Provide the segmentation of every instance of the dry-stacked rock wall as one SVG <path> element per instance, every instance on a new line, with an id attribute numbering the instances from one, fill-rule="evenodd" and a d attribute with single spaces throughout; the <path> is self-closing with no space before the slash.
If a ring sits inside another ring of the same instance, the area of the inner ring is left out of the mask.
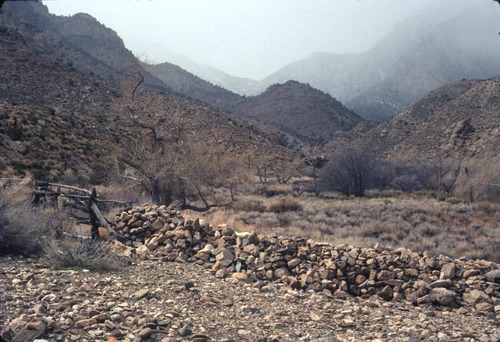
<path id="1" fill-rule="evenodd" d="M 415 304 L 431 303 L 448 306 L 474 306 L 478 311 L 500 313 L 500 270 L 495 263 L 482 260 L 453 259 L 446 256 L 432 256 L 427 253 L 417 253 L 405 248 L 390 249 L 377 245 L 373 248 L 363 248 L 347 245 L 334 246 L 327 243 L 321 243 L 294 236 L 259 235 L 247 232 L 239 233 L 224 225 L 213 227 L 199 219 L 193 220 L 184 217 L 178 212 L 163 206 L 142 206 L 120 213 L 116 218 L 116 230 L 127 238 L 127 246 L 134 247 L 134 251 L 140 258 L 156 258 L 162 261 L 212 263 L 212 269 L 218 277 L 232 277 L 244 281 L 260 282 L 263 286 L 270 281 L 282 281 L 297 290 L 322 292 L 326 295 L 334 297 L 378 295 L 386 300 L 409 301 Z"/>

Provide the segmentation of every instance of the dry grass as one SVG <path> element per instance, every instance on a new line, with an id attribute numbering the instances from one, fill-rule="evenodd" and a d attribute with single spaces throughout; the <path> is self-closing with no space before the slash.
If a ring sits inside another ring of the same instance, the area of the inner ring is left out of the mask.
<path id="1" fill-rule="evenodd" d="M 74 222 L 61 212 L 48 208 L 36 207 L 32 205 L 31 189 L 28 185 L 30 180 L 10 180 L 6 182 L 0 182 L 0 255 L 5 254 L 15 255 L 20 254 L 41 257 L 52 267 L 61 268 L 75 267 L 101 271 L 114 270 L 124 265 L 112 252 L 110 247 L 89 239 L 78 240 L 61 234 L 56 234 L 56 230 L 60 233 L 64 231 L 72 233 Z M 60 239 L 55 237 L 61 235 Z"/>
<path id="2" fill-rule="evenodd" d="M 456 258 L 463 257 L 484 259 L 500 262 L 500 250 L 494 247 L 500 245 L 500 205 L 486 202 L 471 204 L 460 201 L 441 201 L 427 197 L 406 195 L 397 197 L 382 198 L 319 199 L 314 197 L 294 198 L 285 197 L 268 199 L 263 197 L 259 201 L 268 209 L 253 211 L 236 207 L 235 210 L 214 211 L 207 214 L 206 219 L 212 224 L 226 223 L 237 230 L 286 235 L 297 235 L 338 244 L 348 243 L 369 248 L 379 242 L 386 246 L 395 248 L 403 246 L 419 252 L 428 251 L 433 254 L 444 254 Z M 296 210 L 290 211 L 270 210 L 277 202 L 293 200 L 298 206 Z M 251 196 L 251 201 L 256 202 L 255 196 Z"/>
<path id="3" fill-rule="evenodd" d="M 287 212 L 293 212 L 300 211 L 303 209 L 302 205 L 298 199 L 290 196 L 286 196 L 278 199 L 271 203 L 269 207 L 269 211 L 275 213 L 279 214 Z"/>
<path id="4" fill-rule="evenodd" d="M 29 180 L 22 181 L 8 181 L 12 184 L 0 183 L 0 254 L 22 254 L 26 255 L 37 254 L 41 251 L 41 243 L 44 238 L 52 234 L 52 225 L 54 222 L 54 215 L 51 211 L 32 206 L 31 201 L 31 192 L 27 185 Z"/>
<path id="5" fill-rule="evenodd" d="M 119 269 L 125 264 L 112 252 L 111 247 L 102 242 L 95 241 L 90 239 L 80 239 L 66 238 L 61 240 L 51 240 L 48 244 L 44 246 L 44 260 L 53 267 L 61 269 L 68 268 L 78 268 L 99 271 L 110 271 Z"/>

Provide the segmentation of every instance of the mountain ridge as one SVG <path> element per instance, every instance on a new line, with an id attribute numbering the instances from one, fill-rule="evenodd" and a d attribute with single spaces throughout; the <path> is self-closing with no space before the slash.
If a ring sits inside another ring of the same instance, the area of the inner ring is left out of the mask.
<path id="1" fill-rule="evenodd" d="M 290 63 L 262 80 L 252 82 L 244 81 L 237 87 L 228 83 L 222 83 L 212 78 L 206 78 L 211 82 L 225 87 L 230 90 L 252 96 L 258 95 L 267 89 L 270 85 L 293 80 L 309 84 L 313 87 L 329 94 L 366 119 L 384 121 L 397 114 L 434 89 L 444 84 L 464 79 L 483 79 L 500 75 L 500 44 L 498 44 L 498 32 L 493 24 L 498 21 L 498 14 L 475 9 L 466 12 L 454 11 L 443 20 L 438 14 L 426 13 L 414 18 L 409 18 L 395 26 L 393 30 L 365 52 L 356 54 L 335 54 L 327 52 L 316 52 L 306 58 Z"/>
<path id="2" fill-rule="evenodd" d="M 140 138 L 123 104 L 128 93 L 123 83 L 131 75 L 121 75 L 114 64 L 96 63 L 98 57 L 105 61 L 105 56 L 92 56 L 87 52 L 95 41 L 89 40 L 83 48 L 77 49 L 56 31 L 49 31 L 54 19 L 41 3 L 8 3 L 2 7 L 2 21 L 0 25 L 0 67 L 3 76 L 0 80 L 0 172 L 31 172 L 38 177 L 56 179 L 71 170 L 78 170 L 83 175 L 90 175 L 92 163 L 102 160 L 109 164 L 112 156 L 125 148 L 128 141 Z M 229 154 L 240 157 L 246 153 L 257 154 L 266 152 L 284 159 L 292 153 L 282 135 L 264 131 L 245 121 L 222 111 L 181 97 L 160 81 L 150 76 L 153 82 L 144 90 L 145 98 L 155 104 L 161 104 L 160 112 L 163 118 L 151 117 L 161 134 L 167 134 L 171 117 L 179 116 L 180 123 L 191 139 L 225 150 Z M 117 53 L 115 62 L 121 60 L 127 61 L 130 56 L 128 49 L 121 49 L 123 55 Z M 29 18 L 30 12 L 38 19 L 28 23 L 21 18 Z M 86 68 L 93 63 L 99 68 L 99 72 L 90 71 Z M 83 16 L 84 21 L 99 25 L 96 21 Z M 121 46 L 122 40 L 114 42 Z M 100 26 L 98 30 L 107 30 Z"/>

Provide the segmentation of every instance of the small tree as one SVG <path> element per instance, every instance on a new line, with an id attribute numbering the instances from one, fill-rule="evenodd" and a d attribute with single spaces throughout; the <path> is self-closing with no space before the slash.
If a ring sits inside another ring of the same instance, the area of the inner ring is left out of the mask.
<path id="1" fill-rule="evenodd" d="M 441 156 L 438 156 L 435 161 L 433 167 L 438 190 L 438 191 L 446 196 L 450 196 L 453 192 L 462 170 L 462 166 L 463 158 L 459 159 L 460 160 L 445 159 Z"/>
<path id="2" fill-rule="evenodd" d="M 197 140 L 197 136 L 186 129 L 187 120 L 181 111 L 169 108 L 169 98 L 163 94 L 159 94 L 145 87 L 142 68 L 135 60 L 130 63 L 125 66 L 129 74 L 122 84 L 123 97 L 117 109 L 126 119 L 125 127 L 132 133 L 127 145 L 118 158 L 117 169 L 121 178 L 126 180 L 130 186 L 136 187 L 148 194 L 154 203 L 168 205 L 176 201 L 182 208 L 203 211 L 212 207 L 226 205 L 232 202 L 232 190 L 236 181 L 235 163 L 228 166 L 232 160 L 228 155 L 230 146 L 210 146 L 204 141 Z M 189 200 L 201 202 L 203 206 L 192 205 Z"/>
<path id="3" fill-rule="evenodd" d="M 331 158 L 324 168 L 319 171 L 319 185 L 321 189 L 341 192 L 342 194 L 360 197 L 364 196 L 366 189 L 376 186 L 380 177 L 380 166 L 377 160 L 367 152 L 359 148 L 345 148 L 335 153 Z"/>

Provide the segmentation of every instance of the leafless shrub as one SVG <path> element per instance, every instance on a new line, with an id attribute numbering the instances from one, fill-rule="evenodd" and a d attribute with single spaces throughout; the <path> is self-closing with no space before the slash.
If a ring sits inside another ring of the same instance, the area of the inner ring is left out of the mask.
<path id="1" fill-rule="evenodd" d="M 281 184 L 272 184 L 274 185 L 270 185 L 262 186 L 260 189 L 260 193 L 266 197 L 272 197 L 289 195 L 292 193 L 292 189 L 287 185 Z"/>
<path id="2" fill-rule="evenodd" d="M 391 183 L 391 185 L 394 189 L 409 193 L 417 191 L 421 186 L 420 182 L 418 181 L 418 177 L 415 175 L 404 174 L 393 179 Z"/>
<path id="3" fill-rule="evenodd" d="M 283 197 L 278 200 L 270 205 L 269 210 L 270 212 L 279 213 L 287 212 L 292 211 L 299 211 L 303 209 L 302 205 L 299 200 L 290 196 L 286 196 L 288 197 Z"/>
<path id="4" fill-rule="evenodd" d="M 279 226 L 282 227 L 289 227 L 295 224 L 295 223 L 298 219 L 298 215 L 294 212 L 288 211 L 284 212 L 277 213 L 277 217 L 279 222 Z"/>
<path id="5" fill-rule="evenodd" d="M 35 207 L 31 203 L 31 192 L 27 185 L 28 181 L 16 182 L 9 186 L 0 183 L 0 254 L 20 254 L 29 255 L 41 252 L 41 245 L 42 237 L 48 237 L 52 235 L 52 221 L 54 216 L 50 211 Z"/>
<path id="6" fill-rule="evenodd" d="M 465 199 L 471 202 L 476 201 L 483 201 L 500 202 L 500 174 L 498 171 L 500 168 L 500 157 L 496 157 L 484 160 L 476 160 L 473 162 L 464 163 L 461 177 L 457 180 L 457 184 L 454 190 L 454 195 Z"/>
<path id="7" fill-rule="evenodd" d="M 378 186 L 382 178 L 383 168 L 380 162 L 367 152 L 358 148 L 346 148 L 336 152 L 331 158 L 324 168 L 320 170 L 318 184 L 321 189 L 327 191 L 337 191 L 345 195 L 353 195 L 357 197 L 361 197 L 365 195 L 366 190 Z"/>
<path id="8" fill-rule="evenodd" d="M 235 211 L 254 212 L 258 212 L 262 213 L 266 211 L 266 207 L 264 203 L 261 199 L 255 198 L 246 198 L 236 202 L 233 204 L 233 208 Z"/>
<path id="9" fill-rule="evenodd" d="M 81 239 L 65 238 L 60 240 L 52 240 L 44 246 L 44 258 L 47 263 L 53 267 L 61 269 L 66 268 L 79 268 L 100 271 L 110 271 L 120 269 L 125 263 L 117 257 L 105 243 L 90 239 Z"/>

